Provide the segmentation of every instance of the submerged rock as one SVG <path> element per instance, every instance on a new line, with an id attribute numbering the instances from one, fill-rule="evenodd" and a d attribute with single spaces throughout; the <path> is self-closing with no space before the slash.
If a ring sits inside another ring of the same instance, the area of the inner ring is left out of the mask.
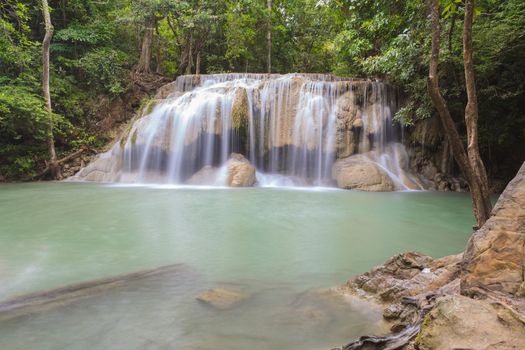
<path id="1" fill-rule="evenodd" d="M 227 174 L 226 185 L 232 187 L 249 187 L 254 185 L 256 181 L 256 170 L 254 166 L 242 155 L 237 153 L 232 153 L 227 163 Z"/>
<path id="2" fill-rule="evenodd" d="M 389 191 L 393 191 L 395 188 L 394 184 L 385 171 L 376 164 L 358 155 L 336 161 L 332 169 L 332 177 L 336 180 L 338 188 L 349 189 L 354 189 L 366 191 L 376 191 L 380 192 Z"/>
<path id="3" fill-rule="evenodd" d="M 233 290 L 224 288 L 214 288 L 203 292 L 196 298 L 197 300 L 213 307 L 219 309 L 223 310 L 231 308 L 247 298 L 247 295 L 237 290 Z"/>

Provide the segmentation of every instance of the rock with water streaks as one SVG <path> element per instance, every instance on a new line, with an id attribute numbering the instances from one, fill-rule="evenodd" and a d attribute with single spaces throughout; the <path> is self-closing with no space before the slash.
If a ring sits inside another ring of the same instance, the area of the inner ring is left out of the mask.
<path id="1" fill-rule="evenodd" d="M 227 163 L 227 177 L 226 182 L 227 186 L 234 187 L 249 187 L 254 185 L 256 181 L 256 170 L 254 166 L 242 155 L 237 153 L 232 153 Z"/>
<path id="2" fill-rule="evenodd" d="M 365 191 L 379 191 L 377 192 L 392 191 L 395 189 L 394 185 L 387 173 L 376 164 L 358 155 L 336 161 L 332 169 L 332 176 L 336 181 L 338 187 L 345 189 L 353 189 Z"/>
<path id="3" fill-rule="evenodd" d="M 209 165 L 206 165 L 198 171 L 191 176 L 186 182 L 187 184 L 192 185 L 201 185 L 199 186 L 206 185 L 214 184 L 217 182 L 220 175 L 220 169 Z"/>

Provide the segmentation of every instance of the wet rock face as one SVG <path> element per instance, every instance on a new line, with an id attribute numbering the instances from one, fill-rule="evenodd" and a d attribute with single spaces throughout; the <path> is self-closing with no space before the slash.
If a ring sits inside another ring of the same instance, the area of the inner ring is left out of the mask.
<path id="1" fill-rule="evenodd" d="M 248 125 L 248 116 L 249 112 L 248 107 L 248 98 L 247 94 L 246 89 L 242 88 L 238 88 L 235 93 L 232 108 L 232 117 L 231 115 L 232 123 L 232 128 L 236 129 L 240 129 L 246 132 Z"/>
<path id="2" fill-rule="evenodd" d="M 485 223 L 483 227 L 474 233 L 469 241 L 463 260 L 464 270 L 461 281 L 462 294 L 471 294 L 477 287 L 481 287 L 513 294 L 520 296 L 525 296 L 525 162 L 516 176 L 508 185 L 500 197 L 492 212 L 491 218 Z"/>
<path id="3" fill-rule="evenodd" d="M 81 180 L 84 181 L 107 182 L 112 182 L 118 180 L 118 170 L 123 162 L 120 159 L 121 150 L 117 143 L 109 152 L 98 155 L 93 162 L 82 168 L 73 176 L 68 180 L 75 181 Z"/>
<path id="4" fill-rule="evenodd" d="M 428 256 L 415 252 L 407 252 L 395 256 L 386 261 L 383 265 L 377 267 L 352 279 L 345 285 L 335 289 L 340 294 L 360 297 L 376 303 L 383 308 L 383 317 L 392 331 L 397 332 L 407 329 L 413 328 L 412 325 L 420 320 L 420 306 L 427 303 L 427 297 L 434 294 L 447 293 L 459 294 L 459 282 L 457 278 L 460 267 L 461 255 L 448 256 L 440 259 L 433 259 Z"/>
<path id="5" fill-rule="evenodd" d="M 354 189 L 366 191 L 393 191 L 395 188 L 393 183 L 385 171 L 381 169 L 378 165 L 359 156 L 354 156 L 336 161 L 332 169 L 332 175 L 336 182 L 339 188 L 348 189 Z"/>
<path id="6" fill-rule="evenodd" d="M 226 182 L 227 186 L 234 187 L 249 187 L 254 185 L 256 181 L 256 170 L 254 166 L 242 155 L 237 153 L 232 153 L 227 163 L 227 178 Z"/>
<path id="7" fill-rule="evenodd" d="M 452 191 L 463 192 L 468 190 L 467 183 L 458 174 L 454 174 L 453 167 L 454 162 L 451 148 L 444 134 L 439 118 L 435 117 L 431 117 L 417 122 L 414 127 L 407 130 L 405 143 L 407 144 L 408 151 L 410 158 L 410 166 L 412 171 L 420 175 L 425 180 L 426 186 L 430 189 L 442 191 Z"/>
<path id="8" fill-rule="evenodd" d="M 367 297 L 372 297 L 381 302 L 386 303 L 397 301 L 404 297 L 413 297 L 431 290 L 445 286 L 454 279 L 458 275 L 460 267 L 461 255 L 454 255 L 435 260 L 428 256 L 415 252 L 407 252 L 395 256 L 386 261 L 384 264 L 356 277 L 348 282 L 345 286 L 351 293 Z M 393 308 L 386 311 L 390 316 L 394 313 Z"/>
<path id="9" fill-rule="evenodd" d="M 213 166 L 207 165 L 202 168 L 190 177 L 190 178 L 186 183 L 190 185 L 205 185 L 214 183 L 217 179 L 219 175 L 219 169 Z"/>
<path id="10" fill-rule="evenodd" d="M 525 323 L 507 309 L 498 304 L 485 300 L 477 300 L 458 295 L 440 297 L 432 310 L 425 318 L 420 333 L 417 337 L 414 345 L 417 350 L 446 349 L 525 349 Z"/>

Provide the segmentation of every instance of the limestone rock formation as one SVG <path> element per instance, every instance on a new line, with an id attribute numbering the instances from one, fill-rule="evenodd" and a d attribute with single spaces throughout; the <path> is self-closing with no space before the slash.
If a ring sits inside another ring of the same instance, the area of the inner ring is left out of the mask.
<path id="1" fill-rule="evenodd" d="M 525 349 L 525 323 L 509 310 L 496 303 L 485 300 L 477 300 L 459 295 L 450 295 L 438 299 L 433 309 L 425 318 L 420 333 L 416 339 L 414 346 L 419 350 L 446 349 L 492 349 L 496 350 L 519 349 Z"/>
<path id="2" fill-rule="evenodd" d="M 468 190 L 467 183 L 459 176 L 453 176 L 453 156 L 448 142 L 444 135 L 439 118 L 435 117 L 431 117 L 417 122 L 413 128 L 407 130 L 407 136 L 406 141 L 408 148 L 410 159 L 410 164 L 412 172 L 419 174 L 425 181 L 426 187 L 441 191 L 464 191 Z"/>
<path id="3" fill-rule="evenodd" d="M 237 153 L 232 153 L 227 163 L 227 172 L 226 185 L 232 187 L 249 187 L 254 185 L 256 181 L 256 170 L 254 166 L 242 155 Z"/>
<path id="4" fill-rule="evenodd" d="M 220 169 L 209 165 L 207 165 L 192 175 L 189 180 L 185 181 L 189 185 L 207 185 L 216 183 L 218 179 L 219 175 Z"/>
<path id="5" fill-rule="evenodd" d="M 347 293 L 367 298 L 371 298 L 381 303 L 390 303 L 399 300 L 404 297 L 415 297 L 426 292 L 444 287 L 451 282 L 458 276 L 460 267 L 461 254 L 453 255 L 438 259 L 434 259 L 429 256 L 414 252 L 406 252 L 392 257 L 383 264 L 350 280 L 346 285 L 337 289 L 344 294 Z M 398 306 L 392 306 L 386 313 L 390 313 Z"/>
<path id="6" fill-rule="evenodd" d="M 509 183 L 499 199 L 492 212 L 491 218 L 477 231 L 472 236 L 467 246 L 463 260 L 465 272 L 462 277 L 461 289 L 463 294 L 471 294 L 478 286 L 517 295 L 525 296 L 525 163 L 524 163 L 515 178 Z"/>
<path id="7" fill-rule="evenodd" d="M 248 97 L 246 89 L 242 88 L 238 88 L 235 92 L 232 108 L 231 116 L 232 124 L 232 128 L 240 130 L 246 132 L 248 125 L 248 116 L 249 112 L 248 107 Z"/>
<path id="8" fill-rule="evenodd" d="M 121 152 L 120 146 L 117 143 L 109 152 L 101 154 L 95 158 L 95 161 L 93 161 L 83 168 L 72 177 L 68 178 L 69 181 L 76 181 L 80 180 L 84 181 L 105 182 L 112 182 L 118 180 L 119 170 L 122 164 L 120 156 Z"/>
<path id="9" fill-rule="evenodd" d="M 383 265 L 356 277 L 343 286 L 335 289 L 341 293 L 360 296 L 385 306 L 383 317 L 394 325 L 390 328 L 395 334 L 383 336 L 364 336 L 340 348 L 344 350 L 368 349 L 396 349 L 401 348 L 409 350 L 452 349 L 525 349 L 525 297 L 524 292 L 525 240 L 525 162 L 515 178 L 509 184 L 499 199 L 490 218 L 481 229 L 473 234 L 464 253 L 435 260 L 417 253 L 404 253 L 390 259 Z"/>
<path id="10" fill-rule="evenodd" d="M 337 187 L 345 189 L 353 189 L 367 191 L 393 191 L 395 187 L 392 181 L 385 171 L 381 169 L 378 165 L 360 155 L 357 155 L 343 159 L 337 160 L 332 169 L 332 176 L 337 183 Z"/>
<path id="11" fill-rule="evenodd" d="M 196 298 L 199 301 L 209 305 L 215 308 L 223 310 L 228 309 L 236 305 L 248 297 L 240 291 L 223 288 L 214 288 L 203 292 Z"/>
<path id="12" fill-rule="evenodd" d="M 233 152 L 243 152 L 262 173 L 279 174 L 301 178 L 306 183 L 327 184 L 332 182 L 330 175 L 334 160 L 360 154 L 376 152 L 372 162 L 352 167 L 349 174 L 339 176 L 342 187 L 373 191 L 388 191 L 396 189 L 422 189 L 420 185 L 413 182 L 407 168 L 396 161 L 378 161 L 377 156 L 384 158 L 392 157 L 385 151 L 399 140 L 392 119 L 397 100 L 392 86 L 376 81 L 341 78 L 325 75 L 297 74 L 284 75 L 238 74 L 218 74 L 214 75 L 183 76 L 159 89 L 156 96 L 143 106 L 120 139 L 118 152 L 111 153 L 115 166 L 110 172 L 112 176 L 106 176 L 109 160 L 103 157 L 97 159 L 90 180 L 157 183 L 185 183 L 190 176 L 205 166 L 222 162 Z M 251 186 L 255 182 L 252 167 L 232 165 L 228 172 L 227 186 Z M 246 173 L 245 181 L 238 181 L 236 173 Z M 74 180 L 85 180 L 87 176 L 78 176 Z"/>

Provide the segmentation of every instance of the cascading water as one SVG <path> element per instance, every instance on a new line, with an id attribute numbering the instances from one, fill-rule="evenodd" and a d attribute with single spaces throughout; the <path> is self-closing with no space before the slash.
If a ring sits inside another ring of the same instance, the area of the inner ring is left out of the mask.
<path id="1" fill-rule="evenodd" d="M 78 173 L 73 179 L 114 182 L 161 183 L 177 184 L 194 183 L 197 175 L 202 177 L 200 183 L 211 185 L 224 185 L 227 161 L 232 153 L 241 153 L 257 170 L 257 184 L 316 185 L 330 186 L 336 183 L 333 172 L 334 164 L 339 159 L 352 159 L 356 157 L 374 164 L 392 180 L 396 189 L 421 188 L 416 177 L 408 172 L 406 151 L 399 141 L 392 117 L 397 108 L 396 90 L 386 84 L 367 80 L 351 80 L 322 74 L 290 74 L 286 75 L 248 74 L 218 74 L 216 75 L 182 76 L 163 90 L 169 90 L 167 97 L 157 100 L 153 109 L 134 122 L 124 137 L 110 150 Z"/>

